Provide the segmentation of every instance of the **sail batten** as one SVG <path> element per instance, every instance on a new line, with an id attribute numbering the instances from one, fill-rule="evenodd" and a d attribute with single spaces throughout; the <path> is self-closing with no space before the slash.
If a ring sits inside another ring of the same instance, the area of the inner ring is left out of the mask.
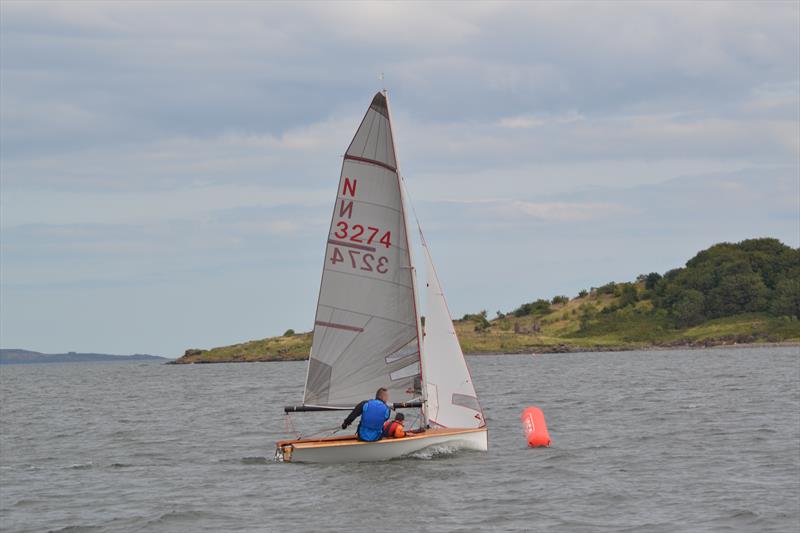
<path id="1" fill-rule="evenodd" d="M 372 159 L 368 158 L 355 156 L 351 155 L 345 155 L 344 159 L 358 162 L 363 163 L 375 165 L 385 168 L 395 173 L 397 170 L 396 168 L 380 161 L 376 159 Z"/>

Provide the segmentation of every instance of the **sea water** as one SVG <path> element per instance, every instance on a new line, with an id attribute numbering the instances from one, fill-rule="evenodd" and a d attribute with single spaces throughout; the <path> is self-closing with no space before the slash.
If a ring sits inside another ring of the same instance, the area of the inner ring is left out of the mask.
<path id="1" fill-rule="evenodd" d="M 289 435 L 281 406 L 301 402 L 304 362 L 196 365 L 183 366 L 152 363 L 100 363 L 3 366 L 0 370 L 0 529 L 5 532 L 32 531 L 293 531 L 796 531 L 800 525 L 800 355 L 797 347 L 468 357 L 490 430 L 488 453 L 431 449 L 409 458 L 380 463 L 309 465 L 273 462 L 274 441 Z M 533 405 L 543 408 L 553 442 L 551 448 L 527 449 L 519 418 L 522 408 Z M 294 430 L 307 434 L 338 425 L 345 413 L 294 414 Z"/>

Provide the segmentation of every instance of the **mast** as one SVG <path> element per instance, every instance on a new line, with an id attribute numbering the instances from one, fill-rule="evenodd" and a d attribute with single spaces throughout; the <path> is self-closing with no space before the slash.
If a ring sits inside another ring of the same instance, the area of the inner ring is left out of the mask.
<path id="1" fill-rule="evenodd" d="M 427 388 L 423 362 L 423 345 L 424 347 L 422 326 L 419 314 L 419 300 L 417 287 L 416 270 L 414 266 L 413 252 L 411 248 L 409 235 L 410 231 L 406 207 L 407 203 L 405 192 L 404 182 L 400 168 L 399 158 L 394 140 L 394 136 L 392 133 L 392 148 L 396 162 L 398 186 L 401 198 L 401 211 L 405 228 L 406 242 L 409 260 L 409 267 L 411 271 L 411 282 L 414 299 L 414 312 L 417 331 L 417 341 L 419 357 L 420 375 L 420 386 L 422 397 L 422 405 L 421 409 L 422 419 L 422 427 L 428 426 L 428 420 L 426 404 L 427 398 Z M 386 100 L 387 111 L 389 118 L 390 129 L 392 129 L 393 120 L 387 91 L 383 88 L 382 92 Z"/>

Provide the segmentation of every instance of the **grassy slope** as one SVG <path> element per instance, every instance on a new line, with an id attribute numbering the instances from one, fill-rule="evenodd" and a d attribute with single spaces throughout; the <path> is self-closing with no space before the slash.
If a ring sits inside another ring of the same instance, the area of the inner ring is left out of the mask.
<path id="1" fill-rule="evenodd" d="M 620 312 L 607 314 L 600 313 L 582 329 L 580 321 L 581 307 L 592 306 L 599 312 L 605 307 L 619 302 L 615 296 L 591 294 L 583 298 L 575 298 L 565 304 L 552 306 L 550 314 L 520 317 L 509 316 L 492 320 L 491 327 L 482 332 L 475 331 L 476 322 L 457 320 L 455 325 L 464 353 L 504 353 L 644 348 L 658 346 L 706 345 L 763 342 L 800 341 L 800 321 L 773 317 L 763 314 L 745 314 L 708 321 L 698 326 L 685 329 L 672 329 L 665 317 L 650 312 L 650 301 L 642 301 Z M 208 362 L 297 360 L 306 358 L 311 346 L 311 333 L 306 333 L 288 337 L 276 337 L 206 350 L 188 350 L 186 355 L 179 359 L 178 363 Z M 534 322 L 539 322 L 540 330 L 532 333 Z"/>
<path id="2" fill-rule="evenodd" d="M 565 351 L 611 349 L 629 349 L 667 346 L 732 344 L 736 343 L 800 341 L 800 321 L 754 313 L 711 320 L 692 328 L 673 329 L 665 317 L 650 312 L 652 307 L 649 301 L 642 301 L 618 313 L 599 314 L 581 330 L 580 307 L 590 305 L 600 312 L 604 307 L 617 303 L 619 299 L 609 295 L 590 295 L 583 298 L 575 298 L 566 304 L 552 306 L 550 313 L 540 316 L 512 317 L 492 320 L 488 331 L 476 333 L 474 321 L 456 321 L 456 327 L 463 350 L 467 353 L 547 351 Z M 537 320 L 540 325 L 539 333 L 514 333 L 515 322 L 524 331 L 529 331 Z"/>
<path id="3" fill-rule="evenodd" d="M 233 345 L 214 348 L 209 350 L 187 350 L 186 354 L 175 362 L 180 363 L 205 363 L 228 362 L 301 360 L 307 358 L 311 345 L 311 333 L 303 333 L 288 337 L 275 337 L 259 340 L 255 340 Z"/>

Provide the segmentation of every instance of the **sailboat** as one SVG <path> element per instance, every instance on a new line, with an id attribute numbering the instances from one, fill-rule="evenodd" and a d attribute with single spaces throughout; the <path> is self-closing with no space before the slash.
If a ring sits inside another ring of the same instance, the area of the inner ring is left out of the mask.
<path id="1" fill-rule="evenodd" d="M 406 194 L 397 159 L 387 94 L 383 91 L 376 93 L 344 156 L 327 242 L 302 405 L 284 407 L 287 413 L 315 411 L 349 411 L 361 401 L 372 398 L 379 387 L 387 388 L 395 409 L 417 409 L 420 422 L 418 430 L 402 438 L 385 438 L 375 442 L 358 441 L 356 434 L 277 441 L 276 458 L 283 461 L 321 463 L 388 460 L 412 454 L 431 447 L 488 451 L 488 430 L 424 236 L 419 229 L 426 270 L 426 317 L 420 319 L 416 275 L 409 237 Z"/>

